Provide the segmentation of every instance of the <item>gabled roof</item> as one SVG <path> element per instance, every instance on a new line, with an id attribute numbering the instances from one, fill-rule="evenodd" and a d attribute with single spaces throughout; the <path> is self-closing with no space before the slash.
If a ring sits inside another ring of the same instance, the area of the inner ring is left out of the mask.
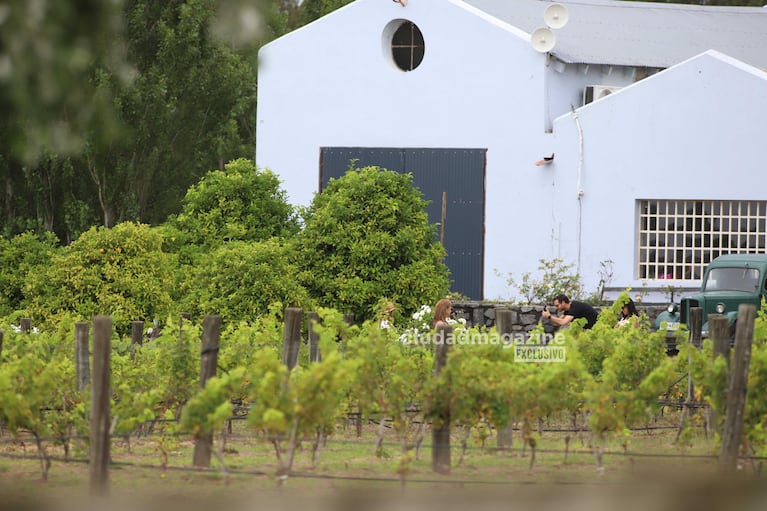
<path id="1" fill-rule="evenodd" d="M 708 50 L 713 49 L 767 71 L 767 7 L 724 7 L 610 0 L 561 0 L 556 2 L 566 6 L 570 20 L 563 28 L 555 30 L 556 44 L 551 53 L 564 62 L 666 68 Z M 545 8 L 555 2 L 539 0 L 459 0 L 496 18 L 529 33 L 540 27 L 544 27 L 543 15 Z"/>

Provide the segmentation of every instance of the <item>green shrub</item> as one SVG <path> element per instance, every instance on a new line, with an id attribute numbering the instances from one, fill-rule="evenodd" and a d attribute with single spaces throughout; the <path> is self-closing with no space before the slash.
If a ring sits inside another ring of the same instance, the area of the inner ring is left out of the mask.
<path id="1" fill-rule="evenodd" d="M 285 192 L 280 189 L 280 181 L 269 169 L 261 170 L 249 160 L 241 158 L 226 164 L 224 171 L 216 170 L 208 172 L 197 184 L 190 187 L 183 200 L 182 211 L 172 223 L 186 236 L 188 242 L 196 245 L 215 246 L 227 241 L 261 241 L 276 236 L 289 236 L 295 234 L 298 228 L 293 207 L 286 202 Z"/>
<path id="2" fill-rule="evenodd" d="M 57 249 L 58 240 L 53 233 L 46 233 L 40 237 L 28 231 L 8 239 L 0 237 L 0 316 L 4 316 L 23 307 L 28 274 L 35 274 L 49 266 L 51 258 Z"/>
<path id="3" fill-rule="evenodd" d="M 522 302 L 526 304 L 551 304 L 556 295 L 562 293 L 568 296 L 572 300 L 582 299 L 583 291 L 579 273 L 573 271 L 574 264 L 565 264 L 563 259 L 556 258 L 551 260 L 540 259 L 538 269 L 540 275 L 534 276 L 529 272 L 524 272 L 518 282 L 510 272 L 507 277 L 507 284 L 517 289 L 522 295 Z"/>
<path id="4" fill-rule="evenodd" d="M 71 313 L 88 322 L 94 315 L 102 314 L 111 316 L 118 333 L 127 334 L 130 330 L 130 321 L 147 320 L 157 317 L 166 318 L 170 311 L 171 303 L 169 292 L 174 259 L 160 250 L 163 241 L 160 233 L 146 225 L 127 222 L 111 228 L 93 227 L 68 246 L 57 252 L 46 267 L 30 274 L 27 310 L 36 325 L 55 325 L 58 317 L 66 313 Z"/>
<path id="5" fill-rule="evenodd" d="M 309 307 L 309 298 L 307 292 L 297 281 L 298 270 L 288 256 L 288 248 L 275 239 L 261 242 L 229 242 L 200 257 L 198 263 L 190 267 L 183 285 L 186 292 L 183 302 L 185 308 L 196 317 L 208 314 L 220 314 L 225 322 L 247 321 L 268 313 L 270 305 L 280 302 L 286 307 Z"/>
<path id="6" fill-rule="evenodd" d="M 331 181 L 323 192 L 317 195 L 305 213 L 305 227 L 298 237 L 298 263 L 302 270 L 301 280 L 319 305 L 351 313 L 359 320 L 376 317 L 375 305 L 382 296 L 398 304 L 397 318 L 405 317 L 425 303 L 432 304 L 448 292 L 448 268 L 443 264 L 444 249 L 436 240 L 435 226 L 429 225 L 422 194 L 412 185 L 412 176 L 374 167 L 351 169 L 345 176 Z"/>

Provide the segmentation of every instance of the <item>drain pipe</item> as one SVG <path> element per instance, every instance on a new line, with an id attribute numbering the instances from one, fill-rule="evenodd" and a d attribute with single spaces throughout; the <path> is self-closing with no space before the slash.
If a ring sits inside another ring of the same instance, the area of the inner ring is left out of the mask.
<path id="1" fill-rule="evenodd" d="M 584 192 L 582 188 L 583 156 L 583 131 L 579 119 L 578 114 L 571 104 L 571 116 L 575 123 L 578 133 L 579 146 L 578 153 L 577 191 L 578 208 L 577 217 L 577 260 L 576 270 L 579 275 L 581 268 L 581 253 L 582 231 L 582 199 Z"/>

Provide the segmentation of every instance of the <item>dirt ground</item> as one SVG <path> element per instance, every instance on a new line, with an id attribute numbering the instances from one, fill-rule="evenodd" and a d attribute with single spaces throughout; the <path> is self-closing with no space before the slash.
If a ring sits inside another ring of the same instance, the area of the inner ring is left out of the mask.
<path id="1" fill-rule="evenodd" d="M 672 417 L 645 430 L 634 431 L 629 438 L 611 438 L 606 445 L 602 468 L 598 466 L 588 433 L 543 431 L 534 460 L 515 430 L 511 449 L 497 450 L 495 437 L 489 437 L 483 447 L 472 434 L 461 464 L 459 433 L 455 431 L 451 446 L 451 474 L 436 474 L 431 467 L 431 438 L 428 429 L 418 456 L 409 450 L 403 483 L 401 445 L 391 428 L 387 428 L 383 450 L 378 457 L 374 448 L 376 425 L 364 425 L 361 438 L 350 423 L 341 423 L 320 451 L 317 463 L 312 465 L 310 441 L 301 442 L 290 477 L 277 477 L 278 465 L 272 445 L 245 430 L 243 424 L 235 422 L 223 449 L 224 468 L 214 456 L 209 471 L 192 468 L 193 441 L 186 437 L 167 438 L 157 435 L 112 440 L 107 497 L 93 497 L 84 441 L 74 441 L 68 462 L 61 446 L 47 447 L 53 462 L 44 481 L 34 442 L 29 437 L 0 435 L 0 511 L 109 509 L 124 510 L 287 510 L 307 511 L 377 509 L 390 511 L 471 509 L 601 510 L 767 510 L 767 484 L 759 463 L 745 460 L 736 475 L 724 477 L 718 473 L 716 441 L 699 427 L 682 447 L 677 441 Z"/>

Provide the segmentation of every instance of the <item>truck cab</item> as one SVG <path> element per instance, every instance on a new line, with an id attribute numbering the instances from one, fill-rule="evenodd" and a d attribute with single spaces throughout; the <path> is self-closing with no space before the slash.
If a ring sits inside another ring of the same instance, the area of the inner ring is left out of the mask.
<path id="1" fill-rule="evenodd" d="M 761 306 L 762 297 L 767 296 L 767 254 L 730 254 L 717 257 L 707 266 L 702 280 L 700 292 L 681 299 L 679 310 L 679 322 L 690 325 L 690 308 L 699 306 L 702 310 L 702 337 L 709 337 L 708 314 L 721 314 L 728 318 L 730 329 L 730 337 L 734 336 L 739 304 L 754 304 L 758 311 Z"/>

